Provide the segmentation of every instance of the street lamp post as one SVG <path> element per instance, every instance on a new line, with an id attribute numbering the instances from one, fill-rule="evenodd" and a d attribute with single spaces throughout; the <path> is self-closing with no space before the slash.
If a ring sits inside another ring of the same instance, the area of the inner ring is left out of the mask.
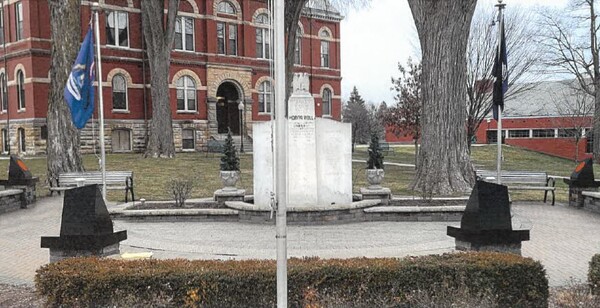
<path id="1" fill-rule="evenodd" d="M 240 153 L 244 153 L 244 143 L 243 145 L 244 137 L 243 139 L 244 132 L 243 119 L 245 106 L 242 100 L 241 99 L 238 105 L 238 109 L 240 114 L 240 138 L 241 144 Z"/>

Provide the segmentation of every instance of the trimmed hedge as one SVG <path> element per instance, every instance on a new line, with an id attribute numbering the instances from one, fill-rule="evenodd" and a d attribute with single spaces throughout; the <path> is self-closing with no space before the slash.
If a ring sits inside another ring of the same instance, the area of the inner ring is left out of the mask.
<path id="1" fill-rule="evenodd" d="M 387 258 L 370 259 L 364 258 L 323 260 L 316 258 L 290 259 L 288 265 L 288 301 L 290 307 L 326 307 L 325 299 L 334 299 L 337 304 L 361 303 L 365 306 L 401 306 L 409 301 L 412 293 L 445 289 L 468 289 L 473 294 L 490 294 L 500 307 L 547 307 L 548 283 L 543 266 L 537 261 L 511 254 L 487 253 L 455 253 L 401 259 Z M 276 263 L 272 260 L 224 261 L 188 260 L 144 260 L 128 261 L 112 259 L 76 258 L 46 265 L 38 270 L 35 279 L 36 287 L 39 293 L 46 297 L 50 306 L 107 306 L 126 302 L 155 304 L 158 298 L 167 306 L 208 307 L 270 307 L 276 304 Z"/>
<path id="2" fill-rule="evenodd" d="M 588 275 L 588 279 L 592 293 L 596 295 L 600 295 L 600 254 L 595 254 L 590 262 L 589 272 Z"/>

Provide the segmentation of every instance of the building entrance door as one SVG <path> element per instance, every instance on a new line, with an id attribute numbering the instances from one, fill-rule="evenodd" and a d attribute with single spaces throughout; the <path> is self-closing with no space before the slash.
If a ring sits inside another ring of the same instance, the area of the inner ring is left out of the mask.
<path id="1" fill-rule="evenodd" d="M 219 87 L 217 91 L 217 111 L 218 133 L 227 133 L 228 129 L 231 129 L 232 134 L 236 135 L 240 135 L 240 114 L 238 107 L 240 96 L 237 88 L 232 82 L 224 82 Z"/>

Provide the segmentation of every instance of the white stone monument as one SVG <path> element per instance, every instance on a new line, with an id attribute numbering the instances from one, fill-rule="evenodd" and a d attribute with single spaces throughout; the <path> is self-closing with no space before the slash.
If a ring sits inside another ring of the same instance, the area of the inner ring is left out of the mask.
<path id="1" fill-rule="evenodd" d="M 293 84 L 294 89 L 288 104 L 288 203 L 290 207 L 320 207 L 335 204 L 351 204 L 352 198 L 351 125 L 328 119 L 315 118 L 315 106 L 314 99 L 308 91 L 308 74 L 295 74 Z M 271 201 L 271 194 L 274 190 L 273 176 L 272 127 L 270 122 L 254 124 L 253 142 L 254 154 L 254 195 L 255 205 L 259 207 L 268 206 Z"/>

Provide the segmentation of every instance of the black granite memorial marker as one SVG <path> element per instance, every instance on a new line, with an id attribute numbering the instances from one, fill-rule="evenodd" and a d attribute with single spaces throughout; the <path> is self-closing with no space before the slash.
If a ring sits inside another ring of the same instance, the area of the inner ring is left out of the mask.
<path id="1" fill-rule="evenodd" d="M 578 164 L 574 171 L 572 173 L 569 179 L 562 179 L 569 187 L 569 206 L 580 207 L 584 207 L 584 199 L 582 193 L 584 191 L 597 191 L 597 189 L 600 185 L 600 183 L 596 182 L 594 177 L 593 166 L 593 158 L 588 158 Z"/>
<path id="2" fill-rule="evenodd" d="M 104 256 L 119 253 L 119 242 L 126 239 L 127 235 L 126 231 L 113 232 L 113 224 L 103 199 L 98 185 L 90 185 L 75 188 L 65 191 L 62 216 L 60 237 L 41 237 L 41 248 L 50 248 L 50 262 L 57 261 L 68 257 L 87 256 Z"/>
<path id="3" fill-rule="evenodd" d="M 36 184 L 40 179 L 37 177 L 33 177 L 31 172 L 22 160 L 16 156 L 12 155 L 11 154 L 10 159 L 8 176 L 8 180 L 0 180 L 0 184 L 6 188 L 19 189 L 23 190 L 22 204 L 21 207 L 24 208 L 36 201 Z"/>
<path id="4" fill-rule="evenodd" d="M 512 225 L 509 200 L 508 195 L 508 190 L 506 186 L 496 184 L 483 181 L 477 181 L 469 199 L 459 228 L 448 226 L 447 231 L 447 235 L 456 238 L 456 250 L 481 250 L 510 252 L 520 254 L 521 245 L 521 241 L 529 240 L 529 230 L 512 230 Z"/>

